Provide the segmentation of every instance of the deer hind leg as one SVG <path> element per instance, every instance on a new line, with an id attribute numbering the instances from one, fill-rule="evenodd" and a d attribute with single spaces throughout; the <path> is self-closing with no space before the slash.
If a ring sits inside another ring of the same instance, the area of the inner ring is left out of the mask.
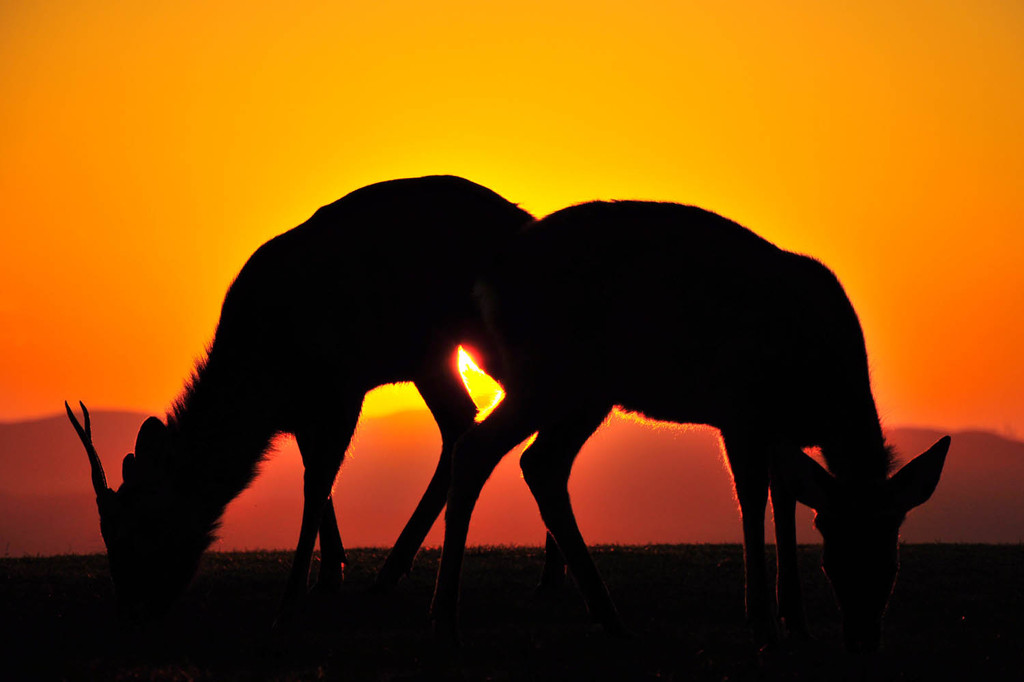
<path id="1" fill-rule="evenodd" d="M 776 644 L 780 638 L 778 623 L 774 613 L 772 594 L 769 588 L 765 555 L 764 521 L 769 485 L 769 472 L 767 452 L 763 450 L 763 445 L 723 432 L 728 460 L 731 468 L 741 513 L 744 540 L 745 596 L 747 619 L 753 631 L 755 642 L 759 647 Z"/>
<path id="2" fill-rule="evenodd" d="M 315 587 L 316 591 L 332 593 L 340 591 L 344 575 L 344 565 L 348 562 L 343 546 L 337 521 L 332 495 L 328 496 L 324 507 L 319 530 L 319 541 L 321 553 L 320 567 Z"/>
<path id="3" fill-rule="evenodd" d="M 776 540 L 777 562 L 777 600 L 780 618 L 789 634 L 804 638 L 809 637 L 804 608 L 797 559 L 797 548 L 795 519 L 796 501 L 795 496 L 774 474 L 771 479 L 770 494 L 772 503 Z"/>
<path id="4" fill-rule="evenodd" d="M 377 592 L 391 589 L 411 569 L 414 558 L 430 529 L 445 506 L 451 479 L 452 453 L 456 440 L 474 423 L 476 408 L 449 359 L 439 359 L 435 365 L 438 371 L 415 381 L 416 385 L 439 427 L 442 439 L 442 449 L 438 464 L 425 492 L 388 556 L 376 579 L 374 588 Z"/>
<path id="5" fill-rule="evenodd" d="M 565 586 L 566 578 L 566 564 L 565 559 L 553 535 L 549 530 L 546 534 L 545 545 L 545 561 L 540 581 L 536 589 L 537 595 L 546 595 L 561 592 Z"/>
<path id="6" fill-rule="evenodd" d="M 294 609 L 297 602 L 308 590 L 309 573 L 316 538 L 321 526 L 325 509 L 330 501 L 331 490 L 337 473 L 355 429 L 361 407 L 362 399 L 361 393 L 358 398 L 352 397 L 337 413 L 325 418 L 313 419 L 295 431 L 296 438 L 304 464 L 304 495 L 302 519 L 299 538 L 287 584 L 278 620 L 289 615 Z M 335 522 L 334 533 L 338 537 L 337 548 L 331 548 L 330 540 L 328 553 L 342 546 Z M 336 554 L 330 558 L 332 562 L 340 562 L 340 556 Z"/>
<path id="7" fill-rule="evenodd" d="M 473 426 L 457 443 L 452 455 L 452 476 L 447 503 L 444 544 L 431 609 L 431 618 L 436 635 L 444 641 L 454 643 L 457 638 L 457 608 L 461 567 L 471 515 L 484 483 L 507 452 L 534 432 L 537 427 L 520 402 L 513 399 L 511 393 L 486 420 Z"/>
<path id="8" fill-rule="evenodd" d="M 536 440 L 521 456 L 521 467 L 526 481 L 537 502 L 543 519 L 583 594 L 591 614 L 610 634 L 622 634 L 623 627 L 603 581 L 593 562 L 574 516 L 568 491 L 568 482 L 572 465 L 581 447 L 606 417 L 611 408 L 603 407 L 582 413 L 541 430 Z"/>

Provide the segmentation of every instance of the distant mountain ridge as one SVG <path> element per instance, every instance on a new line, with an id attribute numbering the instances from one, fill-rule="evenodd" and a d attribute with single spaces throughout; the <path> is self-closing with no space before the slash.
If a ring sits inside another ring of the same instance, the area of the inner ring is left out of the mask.
<path id="1" fill-rule="evenodd" d="M 730 479 L 722 460 L 717 431 L 709 428 L 642 424 L 615 414 L 583 448 L 569 484 L 581 529 L 590 543 L 740 542 L 742 537 Z M 0 425 L 0 553 L 13 555 L 103 551 L 85 454 L 64 415 Z M 441 439 L 428 411 L 418 410 L 362 419 L 334 490 L 343 538 L 348 546 L 389 546 L 397 536 L 435 468 Z M 972 430 L 955 433 L 942 481 L 931 502 L 910 514 L 902 532 L 907 542 L 1021 542 L 1024 536 L 1024 443 L 989 432 Z M 229 506 L 216 549 L 291 548 L 297 536 L 301 507 L 301 463 L 292 438 L 281 438 L 254 484 Z M 518 454 L 507 455 L 485 487 L 471 526 L 470 542 L 478 544 L 540 544 L 544 526 L 518 470 Z M 147 414 L 99 411 L 93 414 L 94 439 L 113 488 L 120 482 L 120 458 L 133 448 L 136 431 Z M 946 432 L 924 428 L 893 428 L 886 434 L 904 462 L 924 450 Z M 820 542 L 810 523 L 811 511 L 799 508 L 798 533 L 801 542 Z M 440 544 L 443 530 L 438 522 L 428 537 L 428 544 Z"/>

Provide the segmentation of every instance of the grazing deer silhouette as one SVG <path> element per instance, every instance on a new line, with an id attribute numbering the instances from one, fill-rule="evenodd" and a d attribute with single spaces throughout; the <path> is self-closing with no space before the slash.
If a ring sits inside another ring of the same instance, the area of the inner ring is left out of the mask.
<path id="1" fill-rule="evenodd" d="M 893 457 L 884 440 L 870 386 L 864 341 L 858 319 L 836 277 L 818 261 L 782 250 L 735 223 L 696 207 L 644 202 L 597 203 L 569 207 L 526 227 L 478 288 L 484 316 L 499 353 L 506 397 L 486 421 L 471 428 L 456 444 L 442 556 L 432 609 L 434 625 L 441 637 L 455 637 L 458 582 L 470 514 L 482 486 L 500 457 L 535 431 L 538 437 L 520 458 L 524 477 L 592 612 L 608 631 L 620 631 L 621 623 L 577 527 L 567 489 L 571 465 L 580 448 L 616 405 L 660 420 L 714 425 L 722 434 L 740 508 L 744 535 L 747 615 L 758 643 L 768 644 L 780 635 L 765 565 L 764 514 L 770 488 L 777 536 L 779 615 L 791 631 L 806 632 L 796 561 L 795 501 L 817 509 L 816 524 L 824 540 L 823 562 L 842 613 L 846 643 L 850 649 L 871 650 L 879 644 L 882 616 L 896 576 L 898 531 L 907 510 L 926 501 L 937 484 L 950 442 L 948 436 L 889 478 Z M 801 451 L 819 446 L 829 472 Z"/>
<path id="2" fill-rule="evenodd" d="M 209 546 L 226 505 L 250 483 L 275 434 L 288 432 L 296 436 L 305 469 L 301 530 L 281 610 L 286 613 L 308 586 L 311 559 L 318 530 L 322 557 L 318 585 L 333 589 L 341 582 L 344 553 L 331 496 L 332 485 L 356 425 L 365 393 L 378 385 L 412 380 L 439 426 L 443 442 L 441 459 L 428 487 L 379 575 L 378 584 L 387 588 L 409 569 L 415 554 L 446 501 L 453 441 L 473 423 L 476 410 L 454 367 L 457 344 L 470 343 L 484 369 L 492 363 L 472 296 L 472 284 L 501 244 L 532 217 L 485 187 L 457 177 L 438 176 L 385 182 L 362 188 L 317 211 L 307 222 L 265 243 L 250 258 L 227 292 L 212 345 L 164 422 L 153 416 L 142 424 L 135 447 L 122 464 L 123 483 L 116 492 L 109 488 L 92 441 L 88 411 L 81 426 L 68 406 L 67 413 L 87 450 L 120 613 L 128 620 L 149 619 L 165 611 L 194 575 L 201 553 Z"/>

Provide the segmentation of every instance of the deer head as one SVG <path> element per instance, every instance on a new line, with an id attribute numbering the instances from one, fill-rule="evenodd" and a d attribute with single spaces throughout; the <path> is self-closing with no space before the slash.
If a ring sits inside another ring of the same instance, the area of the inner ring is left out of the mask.
<path id="1" fill-rule="evenodd" d="M 88 454 L 92 480 L 100 516 L 100 529 L 106 547 L 117 599 L 119 615 L 124 623 L 144 622 L 164 614 L 194 575 L 199 557 L 210 541 L 209 533 L 196 532 L 195 515 L 198 511 L 172 489 L 169 476 L 170 448 L 166 427 L 158 418 L 150 417 L 144 422 L 138 434 L 134 453 L 127 454 L 122 461 L 122 483 L 116 492 L 108 487 L 101 462 L 92 440 L 90 416 L 84 404 L 80 402 L 85 426 L 79 423 L 70 407 L 65 403 L 66 411 Z"/>
<path id="2" fill-rule="evenodd" d="M 897 575 L 899 529 L 908 511 L 929 499 L 938 483 L 950 443 L 950 437 L 946 435 L 925 452 L 904 466 L 893 476 L 872 487 L 844 484 L 834 477 L 812 458 L 802 453 L 792 463 L 787 480 L 798 500 L 816 510 L 815 523 L 823 538 L 822 567 L 831 584 L 842 615 L 844 637 L 848 650 L 856 652 L 876 650 L 880 643 L 882 618 Z"/>

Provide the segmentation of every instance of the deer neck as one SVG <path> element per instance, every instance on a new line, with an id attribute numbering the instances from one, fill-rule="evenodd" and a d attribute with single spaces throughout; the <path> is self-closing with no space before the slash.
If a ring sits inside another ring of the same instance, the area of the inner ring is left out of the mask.
<path id="1" fill-rule="evenodd" d="M 868 409 L 861 410 L 859 414 L 854 410 L 844 414 L 842 420 L 838 422 L 821 445 L 821 451 L 831 472 L 841 481 L 857 484 L 873 485 L 885 479 L 889 473 L 893 462 L 892 453 L 885 441 L 873 400 Z"/>
<path id="2" fill-rule="evenodd" d="M 249 375 L 214 359 L 211 352 L 211 358 L 201 364 L 167 420 L 175 459 L 173 470 L 173 485 L 178 493 L 192 500 L 216 521 L 226 505 L 250 483 L 256 472 L 256 468 L 278 431 L 267 409 L 273 398 L 262 394 Z"/>

